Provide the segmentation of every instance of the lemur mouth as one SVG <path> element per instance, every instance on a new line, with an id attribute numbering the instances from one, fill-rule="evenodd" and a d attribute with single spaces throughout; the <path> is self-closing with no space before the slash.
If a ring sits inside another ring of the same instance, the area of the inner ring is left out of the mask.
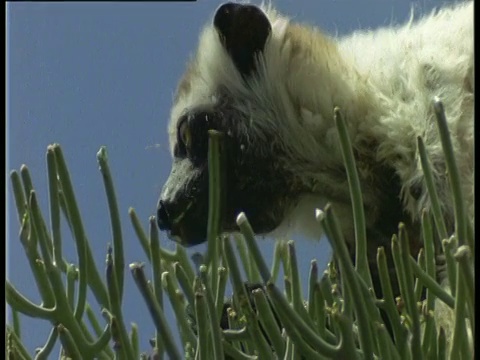
<path id="1" fill-rule="evenodd" d="M 225 187 L 230 190 L 226 196 L 226 206 L 222 208 L 222 219 L 220 227 L 220 232 L 235 232 L 239 229 L 234 221 L 240 212 L 245 212 L 255 233 L 261 235 L 269 233 L 276 229 L 284 218 L 284 210 L 288 207 L 281 198 L 277 196 L 278 187 L 274 186 L 271 198 L 267 187 L 259 189 L 250 188 L 248 192 L 238 191 L 237 187 L 238 177 L 230 177 L 232 182 Z M 207 240 L 208 208 L 208 188 L 204 188 L 195 200 L 185 203 L 177 198 L 174 202 L 162 199 L 158 202 L 157 213 L 157 223 L 160 230 L 164 231 L 169 239 L 176 242 L 185 247 L 191 247 L 203 243 Z M 292 198 L 289 202 L 293 202 Z"/>
<path id="2" fill-rule="evenodd" d="M 207 220 L 206 216 L 201 216 L 202 213 L 207 212 L 207 208 L 205 211 L 195 211 L 195 202 L 191 201 L 178 213 L 175 212 L 175 205 L 160 199 L 157 209 L 157 223 L 160 230 L 165 231 L 169 239 L 178 243 L 185 247 L 188 247 L 200 244 L 206 241 L 207 235 Z"/>
<path id="3" fill-rule="evenodd" d="M 177 243 L 183 246 L 184 247 L 192 247 L 203 243 L 207 240 L 205 239 L 207 238 L 199 237 L 188 238 L 188 231 L 185 230 L 188 228 L 182 227 L 181 226 L 176 229 L 170 230 L 166 232 L 168 239 Z"/>

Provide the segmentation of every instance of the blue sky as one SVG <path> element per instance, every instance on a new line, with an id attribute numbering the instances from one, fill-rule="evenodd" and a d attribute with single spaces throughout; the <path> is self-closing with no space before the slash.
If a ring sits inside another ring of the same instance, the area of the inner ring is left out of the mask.
<path id="1" fill-rule="evenodd" d="M 68 163 L 84 223 L 99 268 L 103 270 L 106 247 L 111 240 L 108 211 L 101 177 L 96 161 L 96 152 L 104 144 L 109 154 L 109 162 L 114 178 L 122 219 L 127 263 L 146 260 L 130 224 L 127 213 L 129 207 L 133 207 L 146 226 L 148 217 L 154 214 L 158 196 L 170 170 L 170 159 L 166 129 L 173 93 L 186 61 L 195 48 L 199 30 L 211 17 L 215 9 L 221 2 L 204 0 L 196 2 L 46 3 L 19 2 L 7 4 L 7 165 L 6 174 L 24 164 L 29 167 L 44 214 L 48 211 L 45 156 L 47 145 L 60 142 Z M 441 1 L 425 0 L 413 3 L 405 0 L 374 1 L 340 0 L 279 0 L 274 2 L 280 11 L 287 14 L 294 20 L 317 25 L 330 34 L 344 35 L 358 28 L 374 28 L 407 20 L 412 6 L 420 12 L 430 11 L 432 7 L 440 5 Z M 10 185 L 7 178 L 7 277 L 18 289 L 33 301 L 39 300 L 26 259 L 18 238 L 18 220 L 12 202 Z M 124 303 L 125 323 L 139 323 L 142 350 L 150 350 L 147 340 L 155 330 L 128 271 Z M 299 238 L 297 252 L 305 278 L 311 258 L 316 258 L 322 267 L 330 257 L 327 241 L 308 242 Z M 45 342 L 50 326 L 41 321 L 23 318 L 23 337 L 30 352 Z M 70 238 L 64 232 L 65 256 L 68 262 L 77 262 Z M 264 253 L 271 253 L 273 240 L 261 240 Z M 173 248 L 173 244 L 162 236 L 162 246 Z"/>

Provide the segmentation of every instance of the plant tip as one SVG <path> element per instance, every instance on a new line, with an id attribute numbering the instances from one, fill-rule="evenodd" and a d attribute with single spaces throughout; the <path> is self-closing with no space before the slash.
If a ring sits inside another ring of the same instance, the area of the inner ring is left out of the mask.
<path id="1" fill-rule="evenodd" d="M 244 212 L 240 212 L 238 216 L 237 217 L 236 222 L 238 226 L 240 226 L 247 221 L 247 218 Z"/>

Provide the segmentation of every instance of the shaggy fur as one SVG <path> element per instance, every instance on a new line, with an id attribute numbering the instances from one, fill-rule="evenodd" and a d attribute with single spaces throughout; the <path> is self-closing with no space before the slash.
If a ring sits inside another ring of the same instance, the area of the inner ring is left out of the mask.
<path id="1" fill-rule="evenodd" d="M 226 4 L 218 9 L 213 20 L 201 33 L 198 49 L 178 87 L 171 113 L 169 132 L 173 163 L 172 172 L 162 192 L 158 207 L 158 224 L 174 239 L 185 245 L 192 245 L 205 241 L 208 203 L 207 129 L 216 129 L 225 133 L 227 168 L 225 177 L 227 196 L 222 227 L 223 231 L 235 231 L 235 217 L 242 211 L 246 213 L 256 233 L 284 234 L 296 228 L 316 238 L 320 236 L 319 226 L 315 220 L 315 210 L 330 202 L 341 219 L 345 237 L 352 251 L 354 239 L 349 191 L 332 110 L 338 106 L 347 124 L 357 163 L 363 196 L 371 255 L 375 258 L 377 246 L 387 246 L 400 221 L 405 222 L 415 250 L 422 245 L 419 224 L 422 209 L 431 207 L 416 146 L 416 137 L 422 135 L 434 169 L 435 180 L 449 231 L 454 231 L 454 214 L 447 181 L 445 162 L 432 106 L 433 97 L 438 96 L 444 105 L 462 182 L 469 219 L 473 221 L 473 113 L 474 109 L 473 2 L 469 1 L 439 10 L 417 21 L 372 31 L 359 31 L 343 38 L 331 37 L 312 27 L 293 23 L 269 6 Z"/>

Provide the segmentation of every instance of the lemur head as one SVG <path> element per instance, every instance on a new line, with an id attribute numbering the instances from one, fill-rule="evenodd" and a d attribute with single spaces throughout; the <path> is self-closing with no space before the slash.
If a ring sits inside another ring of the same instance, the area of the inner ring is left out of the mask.
<path id="1" fill-rule="evenodd" d="M 305 53 L 311 56 L 308 40 L 303 48 L 296 42 L 294 26 L 270 8 L 244 4 L 226 3 L 217 9 L 212 22 L 202 32 L 197 53 L 190 62 L 177 90 L 169 124 L 170 149 L 173 156 L 173 166 L 158 203 L 158 224 L 160 229 L 168 231 L 170 237 L 186 246 L 198 244 L 206 240 L 208 208 L 208 129 L 214 129 L 223 132 L 227 162 L 225 178 L 226 196 L 222 225 L 222 231 L 236 231 L 235 219 L 240 212 L 245 212 L 257 234 L 267 234 L 278 228 L 298 202 L 302 194 L 310 192 L 314 184 L 308 173 L 317 170 L 326 163 L 312 164 L 311 159 L 318 159 L 318 148 L 310 127 L 305 126 L 300 107 L 292 94 L 292 74 L 299 70 L 295 65 L 295 59 Z"/>

